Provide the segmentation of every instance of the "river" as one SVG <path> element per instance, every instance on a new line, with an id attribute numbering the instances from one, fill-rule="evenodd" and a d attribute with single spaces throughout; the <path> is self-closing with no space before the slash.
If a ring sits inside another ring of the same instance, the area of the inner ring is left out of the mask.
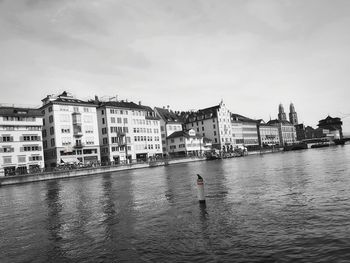
<path id="1" fill-rule="evenodd" d="M 213 161 L 191 163 L 84 177 L 0 187 L 0 262 L 193 262 L 337 262 L 350 261 L 350 145 L 253 156 Z M 197 199 L 196 178 L 197 172 L 205 179 L 206 206 L 200 206 Z"/>

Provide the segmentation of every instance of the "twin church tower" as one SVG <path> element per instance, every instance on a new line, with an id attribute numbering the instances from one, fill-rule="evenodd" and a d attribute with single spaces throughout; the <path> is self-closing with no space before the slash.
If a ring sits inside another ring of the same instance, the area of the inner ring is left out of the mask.
<path id="1" fill-rule="evenodd" d="M 297 125 L 298 124 L 298 120 L 297 113 L 295 110 L 293 103 L 290 104 L 289 120 L 293 125 Z M 284 112 L 284 108 L 282 104 L 280 104 L 279 107 L 278 120 L 281 121 L 287 121 L 286 113 Z"/>

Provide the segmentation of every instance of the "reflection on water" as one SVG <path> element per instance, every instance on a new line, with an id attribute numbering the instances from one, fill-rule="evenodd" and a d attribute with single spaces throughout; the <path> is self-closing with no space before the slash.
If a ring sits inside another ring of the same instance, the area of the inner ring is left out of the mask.
<path id="1" fill-rule="evenodd" d="M 48 181 L 47 186 L 46 200 L 48 214 L 47 217 L 47 224 L 46 228 L 49 234 L 48 238 L 49 246 L 49 250 L 47 254 L 48 256 L 48 260 L 52 261 L 56 260 L 63 261 L 67 260 L 64 255 L 64 249 L 61 248 L 61 241 L 63 237 L 62 234 L 64 223 L 61 215 L 62 211 L 62 204 L 60 198 L 60 190 L 61 186 L 59 181 Z"/>
<path id="2" fill-rule="evenodd" d="M 348 246 L 350 239 L 350 194 L 348 190 L 350 185 L 350 146 L 328 148 L 205 162 L 201 162 L 71 179 L 44 182 L 0 188 L 1 233 L 0 262 L 186 262 L 190 261 L 211 262 L 276 262 L 323 262 L 345 261 L 350 258 Z M 196 178 L 197 172 L 205 178 L 206 204 L 199 204 L 197 199 Z"/>

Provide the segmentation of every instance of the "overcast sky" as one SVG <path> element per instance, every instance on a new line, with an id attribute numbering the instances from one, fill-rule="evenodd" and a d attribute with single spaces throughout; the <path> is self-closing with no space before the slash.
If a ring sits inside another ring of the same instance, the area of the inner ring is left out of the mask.
<path id="1" fill-rule="evenodd" d="M 231 111 L 253 118 L 277 118 L 278 104 L 282 102 L 288 114 L 290 101 L 294 103 L 300 122 L 313 126 L 328 115 L 341 117 L 350 116 L 350 0 L 330 0 L 253 1 L 181 0 L 128 0 L 124 1 L 110 0 L 0 0 L 0 82 L 2 103 L 38 105 L 47 94 L 54 94 L 66 90 L 83 99 L 92 98 L 95 94 L 101 97 L 118 95 L 119 99 L 126 99 L 152 106 L 168 105 L 175 110 L 197 109 L 217 105 L 222 98 Z M 346 131 L 350 131 L 350 117 L 343 119 Z"/>

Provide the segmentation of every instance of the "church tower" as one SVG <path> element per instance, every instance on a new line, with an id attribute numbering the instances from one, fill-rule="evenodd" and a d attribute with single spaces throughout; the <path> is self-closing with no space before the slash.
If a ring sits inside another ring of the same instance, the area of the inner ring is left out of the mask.
<path id="1" fill-rule="evenodd" d="M 278 120 L 281 121 L 287 121 L 286 114 L 284 111 L 284 108 L 282 104 L 280 104 L 279 107 Z"/>
<path id="2" fill-rule="evenodd" d="M 290 106 L 289 118 L 290 122 L 294 125 L 297 125 L 298 123 L 297 112 L 295 110 L 293 103 L 291 103 Z"/>

